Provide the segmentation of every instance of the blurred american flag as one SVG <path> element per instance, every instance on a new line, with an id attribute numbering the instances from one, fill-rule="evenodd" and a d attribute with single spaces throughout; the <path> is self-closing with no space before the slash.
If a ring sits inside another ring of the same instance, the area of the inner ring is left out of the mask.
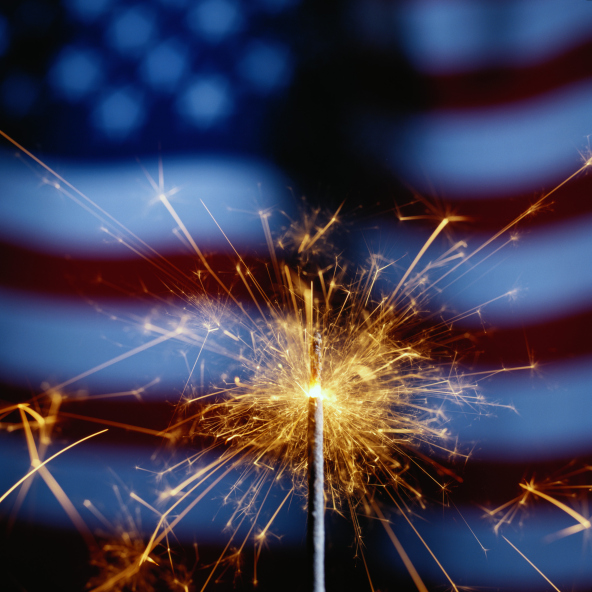
<path id="1" fill-rule="evenodd" d="M 349 258 L 363 264 L 368 242 L 391 254 L 415 253 L 429 225 L 397 223 L 396 212 L 418 194 L 472 219 L 455 234 L 475 248 L 575 171 L 590 156 L 588 134 L 592 134 L 592 3 L 583 0 L 415 1 L 357 0 L 317 3 L 294 0 L 154 0 L 139 2 L 110 0 L 6 1 L 0 9 L 0 128 L 36 154 L 118 220 L 188 273 L 195 267 L 191 254 L 175 237 L 169 215 L 149 203 L 154 194 L 135 158 L 155 177 L 162 157 L 168 187 L 181 187 L 174 204 L 193 236 L 223 266 L 231 258 L 226 243 L 198 202 L 202 198 L 239 250 L 261 259 L 266 251 L 257 216 L 245 214 L 263 207 L 294 211 L 289 186 L 315 204 L 334 208 L 345 199 L 349 210 L 360 208 L 346 250 Z M 485 397 L 518 409 L 470 423 L 465 417 L 453 425 L 461 443 L 475 448 L 452 499 L 459 509 L 433 510 L 421 531 L 457 584 L 512 590 L 547 590 L 545 580 L 493 532 L 480 507 L 498 505 L 517 495 L 523 477 L 551 475 L 575 459 L 583 466 L 592 461 L 591 339 L 592 215 L 590 178 L 582 174 L 560 189 L 518 228 L 517 240 L 488 259 L 478 273 L 454 284 L 437 302 L 462 312 L 516 288 L 516 297 L 491 304 L 456 328 L 474 337 L 473 370 L 518 366 L 538 361 L 538 371 L 500 375 L 482 384 Z M 6 142 L 0 165 L 0 225 L 3 268 L 0 298 L 3 342 L 0 370 L 5 402 L 25 401 L 48 385 L 61 383 L 149 340 L 136 326 L 113 319 L 147 318 L 166 289 L 150 264 L 106 236 L 98 219 L 42 181 L 43 170 L 25 166 Z M 41 590 L 54 580 L 62 590 L 79 590 L 84 579 L 61 554 L 79 541 L 49 490 L 35 482 L 3 543 L 5 590 Z M 66 405 L 66 412 L 163 428 L 187 376 L 186 360 L 177 350 L 153 349 L 71 385 L 92 395 L 143 389 L 141 404 L 132 397 Z M 63 457 L 49 468 L 78 509 L 87 498 L 113 516 L 110 470 L 142 496 L 150 497 L 152 483 L 132 467 L 148 465 L 155 442 L 111 429 L 109 436 Z M 545 537 L 572 524 L 563 513 L 545 506 L 504 532 L 560 589 L 588 590 L 592 582 L 592 567 L 584 533 L 545 544 Z M 23 435 L 2 433 L 2 492 L 26 472 L 29 461 Z M 400 569 L 396 553 L 378 531 L 373 531 L 377 568 L 387 590 Z M 404 544 L 425 580 L 439 586 L 442 576 L 411 533 Z M 214 504 L 185 520 L 178 537 L 190 542 L 195 528 L 220 543 L 210 519 Z M 301 516 L 296 510 L 285 521 L 284 551 L 302 547 Z M 8 524 L 13 508 L 9 498 L 0 514 Z M 75 426 L 63 425 L 64 442 L 78 433 Z M 490 551 L 486 557 L 463 521 Z M 31 573 L 31 561 L 43 567 L 42 576 Z"/>

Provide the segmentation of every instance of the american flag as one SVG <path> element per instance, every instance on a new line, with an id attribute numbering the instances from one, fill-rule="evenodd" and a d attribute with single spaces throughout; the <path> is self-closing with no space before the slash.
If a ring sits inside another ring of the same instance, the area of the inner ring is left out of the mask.
<path id="1" fill-rule="evenodd" d="M 592 2 L 584 0 L 420 1 L 357 0 L 317 3 L 288 0 L 61 0 L 7 0 L 0 8 L 0 127 L 113 217 L 189 275 L 195 263 L 169 215 L 156 203 L 149 178 L 157 179 L 162 161 L 166 188 L 178 187 L 173 204 L 189 231 L 222 269 L 232 257 L 226 241 L 199 202 L 201 198 L 239 251 L 259 260 L 268 256 L 256 210 L 269 207 L 297 215 L 290 187 L 314 205 L 335 209 L 344 200 L 353 220 L 344 249 L 351 260 L 362 265 L 369 244 L 394 258 L 416 254 L 434 222 L 399 223 L 398 212 L 418 212 L 417 196 L 471 220 L 455 228 L 455 237 L 476 248 L 576 171 L 590 156 L 589 136 L 592 132 Z M 472 310 L 507 293 L 454 327 L 475 341 L 466 364 L 476 371 L 537 364 L 537 370 L 495 375 L 480 385 L 486 398 L 516 408 L 470 422 L 466 416 L 452 422 L 452 430 L 472 453 L 449 503 L 419 515 L 422 535 L 457 585 L 506 590 L 546 590 L 550 583 L 484 520 L 484 507 L 493 508 L 519 495 L 521 480 L 568 474 L 592 461 L 591 343 L 592 245 L 591 181 L 584 171 L 564 185 L 512 231 L 511 243 L 431 302 L 458 311 Z M 70 189 L 55 190 L 55 178 L 5 142 L 0 162 L 0 244 L 3 266 L 0 307 L 3 340 L 0 373 L 6 407 L 81 375 L 66 388 L 86 400 L 64 404 L 63 412 L 159 429 L 165 426 L 187 378 L 187 351 L 164 344 L 86 376 L 88 370 L 142 346 L 155 337 L 141 330 L 167 289 L 151 264 L 112 237 L 108 219 Z M 8 590 L 84 590 L 87 558 L 71 520 L 38 476 L 23 500 L 15 492 L 0 505 L 3 524 L 1 588 Z M 156 487 L 144 468 L 150 467 L 155 440 L 116 429 L 56 459 L 48 468 L 92 531 L 97 518 L 83 507 L 89 499 L 111 520 L 120 512 L 112 485 L 122 484 L 148 500 Z M 543 500 L 500 532 L 561 590 L 588 590 L 592 584 L 588 531 L 552 539 L 575 522 L 555 506 Z M 293 559 L 304 545 L 302 517 L 297 508 L 282 517 L 262 588 L 300 586 Z M 353 537 L 342 523 L 332 519 L 334 554 L 329 556 L 327 589 L 369 588 L 363 567 L 342 549 Z M 378 528 L 367 536 L 378 589 L 412 589 L 395 549 Z M 225 546 L 224 534 L 211 517 L 218 512 L 220 497 L 205 502 L 175 530 L 182 545 Z M 30 461 L 22 430 L 2 430 L 1 494 L 27 472 Z M 415 567 L 433 590 L 447 585 L 442 573 L 416 536 L 393 518 Z M 62 424 L 51 452 L 94 429 L 74 419 Z M 590 519 L 587 501 L 580 495 L 565 503 Z M 99 398 L 120 391 L 131 396 Z"/>

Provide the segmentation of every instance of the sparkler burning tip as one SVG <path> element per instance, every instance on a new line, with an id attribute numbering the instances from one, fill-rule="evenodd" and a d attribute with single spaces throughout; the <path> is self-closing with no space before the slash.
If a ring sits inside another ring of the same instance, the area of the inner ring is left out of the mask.
<path id="1" fill-rule="evenodd" d="M 324 567 L 324 550 L 325 542 L 324 519 L 324 479 L 323 456 L 323 409 L 321 385 L 322 355 L 322 341 L 321 334 L 317 332 L 311 337 L 310 354 L 310 385 L 308 407 L 308 517 L 307 540 L 309 563 L 309 588 L 314 592 L 324 592 L 325 588 Z"/>

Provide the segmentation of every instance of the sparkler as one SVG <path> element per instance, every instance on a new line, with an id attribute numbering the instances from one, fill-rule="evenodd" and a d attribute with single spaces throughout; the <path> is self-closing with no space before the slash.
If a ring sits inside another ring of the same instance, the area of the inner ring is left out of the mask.
<path id="1" fill-rule="evenodd" d="M 228 524 L 232 535 L 204 584 L 204 589 L 222 564 L 237 562 L 254 529 L 273 485 L 288 491 L 266 525 L 255 535 L 256 561 L 275 518 L 288 501 L 308 487 L 309 539 L 312 590 L 324 590 L 324 505 L 337 512 L 348 508 L 361 556 L 365 563 L 359 514 L 380 519 L 420 591 L 426 589 L 381 510 L 380 492 L 394 504 L 408 522 L 412 506 L 425 507 L 426 501 L 410 469 L 415 467 L 445 492 L 454 473 L 426 451 L 430 448 L 453 459 L 468 457 L 449 444 L 446 415 L 450 407 L 481 409 L 485 404 L 470 375 L 463 374 L 455 360 L 456 352 L 446 344 L 453 322 L 478 311 L 473 310 L 451 318 L 426 323 L 425 313 L 430 289 L 457 270 L 465 270 L 483 250 L 539 206 L 553 191 L 467 256 L 458 244 L 424 264 L 425 254 L 455 218 L 445 215 L 394 286 L 377 294 L 377 286 L 395 264 L 377 257 L 348 277 L 339 258 L 321 269 L 300 263 L 292 268 L 278 258 L 265 213 L 261 216 L 272 263 L 272 286 L 237 253 L 236 276 L 251 300 L 244 303 L 212 267 L 180 219 L 159 182 L 154 186 L 203 268 L 194 278 L 178 278 L 176 268 L 119 224 L 121 242 L 129 241 L 134 251 L 156 253 L 158 269 L 179 282 L 186 303 L 176 328 L 162 328 L 154 321 L 146 327 L 159 336 L 124 357 L 139 353 L 152 345 L 172 338 L 199 348 L 187 381 L 180 413 L 186 414 L 161 434 L 169 436 L 183 430 L 191 439 L 206 438 L 212 445 L 190 458 L 191 466 L 204 463 L 177 486 L 162 493 L 160 502 L 168 505 L 143 552 L 96 587 L 96 591 L 110 589 L 138 573 L 160 543 L 204 496 L 232 471 L 242 471 L 236 487 L 252 478 L 253 484 L 240 496 Z M 224 356 L 229 361 L 220 386 L 214 393 L 196 395 L 187 387 L 204 351 Z M 291 229 L 290 239 L 305 258 L 337 222 L 337 213 L 324 223 Z M 114 359 L 59 385 L 61 389 L 118 360 Z M 58 176 L 61 190 L 65 187 L 92 208 L 90 200 Z M 229 551 L 244 524 L 251 525 L 235 552 Z M 458 589 L 444 568 L 440 566 L 453 589 Z M 101 218 L 109 215 L 97 207 L 93 212 Z M 217 450 L 216 459 L 208 461 L 210 451 Z"/>
<path id="2" fill-rule="evenodd" d="M 422 256 L 450 221 L 443 219 L 393 290 L 376 301 L 372 293 L 384 269 L 375 258 L 369 269 L 360 269 L 352 282 L 346 284 L 339 260 L 316 274 L 321 297 L 314 299 L 314 287 L 305 268 L 296 273 L 276 260 L 276 293 L 269 293 L 240 257 L 236 270 L 260 316 L 256 316 L 238 303 L 240 312 L 236 317 L 230 308 L 220 312 L 211 302 L 208 288 L 191 302 L 206 326 L 219 325 L 216 346 L 244 372 L 216 393 L 223 399 L 208 404 L 171 427 L 172 431 L 187 423 L 190 436 L 215 437 L 214 444 L 224 448 L 218 459 L 174 489 L 172 495 L 187 496 L 197 481 L 211 478 L 223 467 L 236 462 L 245 469 L 240 481 L 253 474 L 256 485 L 241 499 L 228 525 L 233 527 L 232 541 L 249 512 L 254 512 L 265 483 L 288 480 L 290 488 L 281 505 L 308 480 L 308 537 L 311 566 L 311 589 L 323 590 L 323 525 L 324 493 L 335 511 L 347 505 L 355 528 L 359 551 L 363 555 L 358 513 L 361 505 L 365 514 L 383 519 L 376 497 L 378 488 L 383 488 L 403 512 L 413 504 L 425 505 L 424 496 L 412 480 L 408 469 L 415 464 L 434 468 L 449 476 L 453 474 L 420 450 L 433 443 L 451 457 L 465 458 L 459 451 L 446 449 L 446 406 L 471 404 L 475 409 L 485 403 L 449 366 L 433 362 L 434 336 L 451 331 L 444 322 L 428 329 L 416 315 L 424 298 L 426 273 L 439 269 L 452 255 L 451 250 L 414 275 Z M 302 231 L 302 244 L 315 244 L 328 226 L 321 225 L 315 233 Z M 185 414 L 210 395 L 187 399 L 182 407 Z M 259 549 L 278 511 L 257 537 Z M 409 571 L 418 578 L 413 566 L 407 561 Z M 213 570 L 224 561 L 224 551 Z M 446 486 L 431 475 L 443 491 Z M 323 369 L 322 390 L 320 382 L 321 360 Z M 445 348 L 440 346 L 439 355 L 445 355 Z"/>

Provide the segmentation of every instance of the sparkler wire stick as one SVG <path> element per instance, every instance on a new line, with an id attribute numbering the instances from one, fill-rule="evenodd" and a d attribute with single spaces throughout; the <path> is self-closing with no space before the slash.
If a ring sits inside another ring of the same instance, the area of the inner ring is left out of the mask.
<path id="1" fill-rule="evenodd" d="M 323 408 L 321 392 L 321 366 L 322 343 L 321 335 L 317 332 L 311 337 L 310 352 L 311 369 L 310 376 L 310 386 L 308 408 L 308 512 L 307 541 L 309 568 L 309 589 L 313 592 L 325 592 L 324 563 L 325 531 L 324 526 L 324 484 L 323 451 Z"/>

